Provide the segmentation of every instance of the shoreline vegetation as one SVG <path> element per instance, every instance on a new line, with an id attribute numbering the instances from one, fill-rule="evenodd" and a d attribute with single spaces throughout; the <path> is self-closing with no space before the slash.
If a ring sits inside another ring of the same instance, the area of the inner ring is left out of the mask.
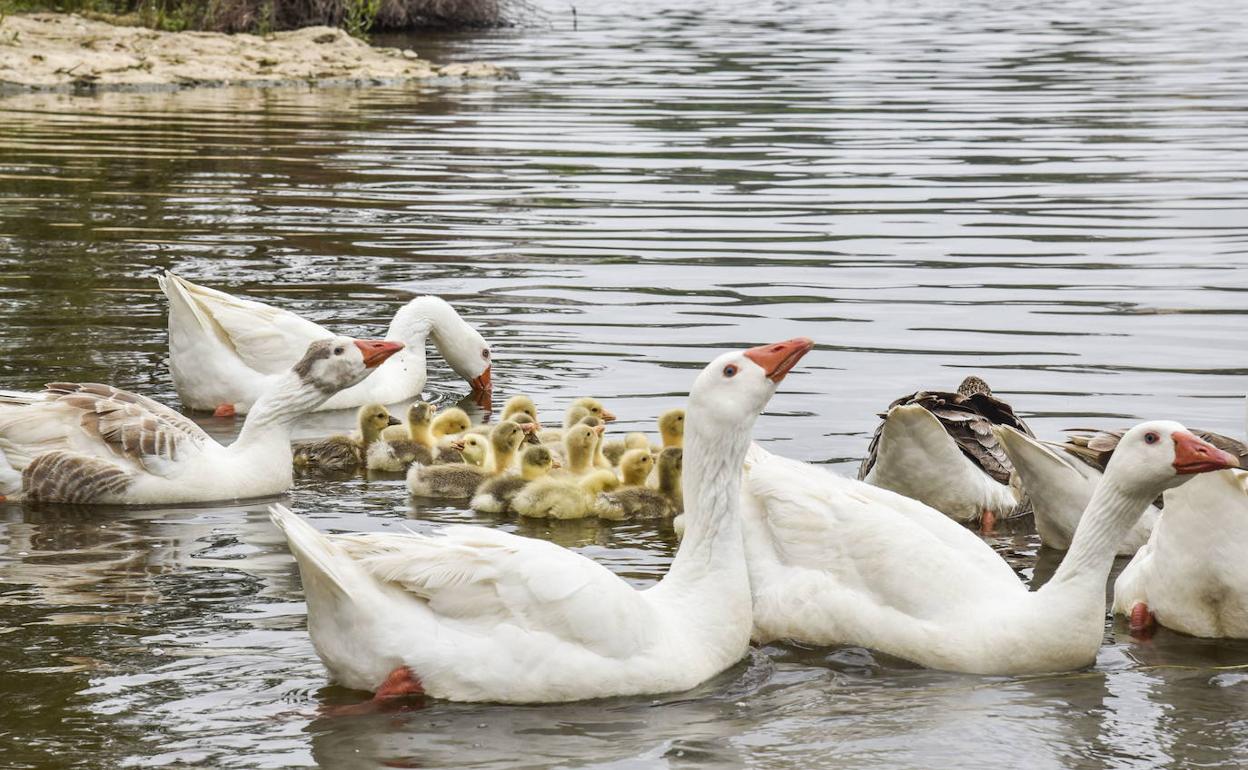
<path id="1" fill-rule="evenodd" d="M 525 0 L 0 0 L 0 17 L 26 13 L 51 13 L 76 14 L 92 20 L 109 22 L 121 26 L 140 26 L 167 32 L 197 31 L 264 35 L 314 26 L 338 27 L 357 37 L 364 37 L 369 31 L 400 31 L 420 29 L 455 29 L 509 26 L 536 12 Z"/>
<path id="2" fill-rule="evenodd" d="M 506 68 L 482 62 L 435 65 L 410 50 L 372 46 L 341 28 L 320 25 L 262 35 L 196 31 L 163 31 L 144 26 L 123 26 L 74 14 L 36 13 L 0 17 L 0 92 L 29 91 L 154 90 L 199 86 L 366 85 L 394 84 L 437 78 L 515 78 L 517 74 Z"/>

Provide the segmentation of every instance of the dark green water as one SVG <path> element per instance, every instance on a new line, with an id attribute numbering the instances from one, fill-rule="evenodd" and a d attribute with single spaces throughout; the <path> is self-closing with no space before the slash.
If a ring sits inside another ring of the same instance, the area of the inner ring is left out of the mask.
<path id="1" fill-rule="evenodd" d="M 412 43 L 436 60 L 486 58 L 518 68 L 522 81 L 404 89 L 16 96 L 0 99 L 0 388 L 32 389 L 57 378 L 109 382 L 176 403 L 165 359 L 164 307 L 153 276 L 168 266 L 197 281 L 279 304 L 351 334 L 377 333 L 411 292 L 436 292 L 456 303 L 494 344 L 497 393 L 530 392 L 549 417 L 583 393 L 601 397 L 632 431 L 681 399 L 697 369 L 720 350 L 804 334 L 820 342 L 759 421 L 756 435 L 776 451 L 853 472 L 882 406 L 917 387 L 951 388 L 968 372 L 980 373 L 1046 436 L 1068 426 L 1162 417 L 1242 436 L 1248 355 L 1248 12 L 1233 2 L 716 3 L 700 0 L 688 5 L 578 3 L 579 28 L 553 3 L 543 26 Z M 308 640 L 295 568 L 260 505 L 129 512 L 0 507 L 0 767 L 723 767 L 1036 768 L 1243 767 L 1248 757 L 1248 643 L 1195 640 L 1164 632 L 1141 644 L 1107 622 L 1107 642 L 1094 669 L 1054 678 L 985 678 L 928 672 L 857 649 L 766 648 L 696 693 L 531 709 L 441 704 L 370 717 L 326 717 L 325 707 L 361 697 L 328 686 Z M 377 530 L 489 520 L 457 507 L 412 507 L 399 480 L 304 481 L 285 500 L 325 530 Z M 566 543 L 644 585 L 661 577 L 675 547 L 671 533 L 645 524 L 531 527 L 501 526 Z M 993 541 L 1022 573 L 1051 571 L 1055 561 L 1026 533 Z M 434 357 L 429 397 L 452 401 L 467 391 Z M 306 435 L 351 421 L 340 414 L 305 426 Z M 206 420 L 215 435 L 231 437 L 233 422 Z"/>

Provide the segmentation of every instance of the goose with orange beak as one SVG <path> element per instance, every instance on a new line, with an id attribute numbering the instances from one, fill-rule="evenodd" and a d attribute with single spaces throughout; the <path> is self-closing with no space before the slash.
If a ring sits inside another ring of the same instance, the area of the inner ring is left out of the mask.
<path id="1" fill-rule="evenodd" d="M 347 337 L 333 337 L 310 342 L 302 355 L 254 404 L 235 443 L 223 447 L 186 416 L 149 398 L 106 385 L 90 383 L 52 383 L 40 394 L 0 394 L 0 448 L 10 465 L 21 471 L 21 494 L 31 500 L 81 504 L 181 504 L 270 496 L 284 492 L 292 483 L 291 425 L 296 418 L 313 410 L 342 389 L 356 385 L 404 348 L 401 343 L 384 340 L 357 340 Z"/>
<path id="2" fill-rule="evenodd" d="M 1248 638 L 1248 562 L 1243 555 L 1248 547 L 1248 473 L 1237 469 L 1241 458 L 1190 433 L 1175 433 L 1173 439 L 1175 446 L 1175 472 L 1191 480 L 1163 492 L 1164 507 L 1147 542 L 1141 547 L 1116 580 L 1113 593 L 1113 613 L 1127 617 L 1130 634 L 1147 639 L 1158 625 L 1194 636 L 1210 638 Z"/>
<path id="3" fill-rule="evenodd" d="M 997 675 L 1058 672 L 1093 664 L 1105 632 L 1105 586 L 1119 541 L 1158 495 L 1211 472 L 1236 467 L 1236 458 L 1193 435 L 1177 422 L 1146 422 L 1125 433 L 1080 521 L 1068 553 L 1052 579 L 1033 593 L 984 541 L 937 510 L 909 498 L 753 447 L 747 457 L 742 509 L 753 600 L 756 642 L 784 639 L 815 645 L 847 644 L 867 647 L 932 668 L 971 673 Z"/>

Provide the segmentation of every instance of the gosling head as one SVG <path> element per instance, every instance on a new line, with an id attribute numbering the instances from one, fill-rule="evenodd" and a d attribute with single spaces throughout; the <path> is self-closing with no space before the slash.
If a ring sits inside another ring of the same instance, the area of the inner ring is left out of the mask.
<path id="1" fill-rule="evenodd" d="M 430 425 L 433 419 L 436 410 L 434 406 L 423 401 L 410 404 L 407 411 L 407 421 L 410 426 L 419 426 L 426 427 Z"/>
<path id="2" fill-rule="evenodd" d="M 471 428 L 471 421 L 466 412 L 456 406 L 437 415 L 432 422 L 432 431 L 435 437 L 440 438 L 446 436 L 461 434 Z"/>
<path id="3" fill-rule="evenodd" d="M 623 484 L 627 486 L 643 486 L 652 469 L 654 468 L 655 460 L 649 449 L 636 449 L 625 452 L 620 461 L 620 468 Z"/>
<path id="4" fill-rule="evenodd" d="M 511 421 L 504 421 L 497 424 L 490 433 L 490 442 L 496 453 L 513 454 L 523 442 L 526 435 L 522 427 Z"/>
<path id="5" fill-rule="evenodd" d="M 398 420 L 393 418 L 384 406 L 377 404 L 366 404 L 358 409 L 357 416 L 360 432 L 366 443 L 374 441 L 387 426 L 400 424 Z"/>
<path id="6" fill-rule="evenodd" d="M 664 447 L 681 447 L 683 443 L 685 416 L 685 410 L 681 408 L 675 408 L 665 412 L 659 417 L 658 426 Z"/>
<path id="7" fill-rule="evenodd" d="M 518 415 L 526 415 L 534 425 L 539 425 L 537 417 L 537 409 L 535 403 L 529 396 L 523 395 L 517 395 L 512 397 L 505 403 L 501 417 L 502 420 L 514 419 Z"/>
<path id="8" fill-rule="evenodd" d="M 1171 421 L 1153 421 L 1140 424 L 1125 433 L 1119 442 L 1106 468 L 1103 484 L 1113 483 L 1125 491 L 1151 499 L 1166 489 L 1177 487 L 1196 474 L 1238 467 L 1238 458 L 1197 437 L 1179 423 Z"/>
<path id="9" fill-rule="evenodd" d="M 292 368 L 295 375 L 304 383 L 312 386 L 323 393 L 330 394 L 354 385 L 361 381 L 376 367 L 404 347 L 402 343 L 380 340 L 359 340 L 343 336 L 313 341 L 309 344 L 304 355 Z"/>
<path id="10" fill-rule="evenodd" d="M 521 456 L 521 476 L 526 480 L 532 480 L 546 475 L 556 464 L 552 454 L 546 446 L 529 446 Z"/>
<path id="11" fill-rule="evenodd" d="M 568 408 L 565 414 L 563 425 L 565 430 L 591 416 L 588 409 L 581 406 L 574 406 Z"/>
<path id="12" fill-rule="evenodd" d="M 669 447 L 660 453 L 658 463 L 659 489 L 674 494 L 681 489 L 681 479 L 683 468 L 683 448 Z"/>
<path id="13" fill-rule="evenodd" d="M 589 414 L 605 422 L 610 422 L 615 420 L 616 416 L 604 407 L 602 403 L 596 399 L 591 397 L 582 397 L 573 402 L 572 407 L 581 407 L 587 410 Z"/>
<path id="14" fill-rule="evenodd" d="M 485 437 L 475 434 L 469 434 L 451 445 L 461 452 L 464 463 L 480 467 L 484 465 L 489 453 L 489 443 Z"/>

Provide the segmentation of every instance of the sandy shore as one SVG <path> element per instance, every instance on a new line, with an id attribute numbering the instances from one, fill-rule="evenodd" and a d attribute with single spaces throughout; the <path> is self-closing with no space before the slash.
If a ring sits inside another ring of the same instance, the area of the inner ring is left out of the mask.
<path id="1" fill-rule="evenodd" d="M 69 14 L 7 15 L 0 24 L 0 90 L 39 90 L 161 88 L 215 85 L 362 84 L 396 83 L 442 77 L 515 78 L 509 69 L 481 62 L 440 66 L 419 58 L 414 51 L 373 47 L 336 28 L 314 27 L 264 36 L 193 32 L 168 33 L 141 27 L 118 26 Z"/>

